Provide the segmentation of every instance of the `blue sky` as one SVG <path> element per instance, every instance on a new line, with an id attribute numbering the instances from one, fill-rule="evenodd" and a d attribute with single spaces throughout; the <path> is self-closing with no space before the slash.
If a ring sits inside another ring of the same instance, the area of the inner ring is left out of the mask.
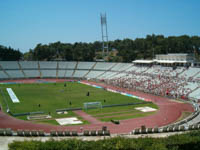
<path id="1" fill-rule="evenodd" d="M 39 43 L 46 44 L 58 41 L 67 43 L 82 42 L 91 42 L 101 40 L 100 12 L 106 12 L 107 16 L 109 40 L 129 38 L 134 39 L 138 37 L 144 37 L 148 34 L 162 34 L 166 36 L 177 35 L 175 36 L 186 34 L 191 36 L 200 34 L 200 19 L 199 15 L 200 5 L 200 0 L 0 0 L 0 45 L 10 46 L 16 49 L 20 49 L 22 52 L 26 52 L 31 48 L 32 49 Z"/>

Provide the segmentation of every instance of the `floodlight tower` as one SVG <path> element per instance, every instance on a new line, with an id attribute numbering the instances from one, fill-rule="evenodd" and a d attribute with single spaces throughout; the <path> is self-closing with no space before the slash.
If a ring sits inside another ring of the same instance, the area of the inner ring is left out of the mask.
<path id="1" fill-rule="evenodd" d="M 108 35 L 107 26 L 107 22 L 106 13 L 102 14 L 103 13 L 100 14 L 101 20 L 101 25 L 102 39 L 102 55 L 104 56 L 105 51 L 108 56 Z"/>

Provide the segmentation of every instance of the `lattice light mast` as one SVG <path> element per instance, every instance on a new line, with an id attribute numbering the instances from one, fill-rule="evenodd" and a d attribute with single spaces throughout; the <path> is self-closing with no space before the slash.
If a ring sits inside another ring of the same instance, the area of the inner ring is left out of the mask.
<path id="1" fill-rule="evenodd" d="M 102 14 L 103 13 L 100 14 L 101 20 L 101 25 L 102 39 L 102 54 L 104 57 L 105 51 L 108 56 L 108 37 L 107 22 L 106 13 Z"/>

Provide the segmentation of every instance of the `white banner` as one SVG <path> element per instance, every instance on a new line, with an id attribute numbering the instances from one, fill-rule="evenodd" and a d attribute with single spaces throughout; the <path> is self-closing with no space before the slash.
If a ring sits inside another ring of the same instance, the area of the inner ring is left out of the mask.
<path id="1" fill-rule="evenodd" d="M 11 88 L 7 88 L 7 91 L 10 97 L 14 104 L 15 103 L 19 103 L 19 99 L 17 98 L 15 94 Z"/>

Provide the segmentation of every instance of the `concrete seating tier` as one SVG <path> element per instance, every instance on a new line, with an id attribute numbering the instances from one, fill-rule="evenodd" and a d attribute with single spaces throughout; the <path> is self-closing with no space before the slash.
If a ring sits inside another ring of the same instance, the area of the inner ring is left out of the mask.
<path id="1" fill-rule="evenodd" d="M 91 69 L 92 67 L 93 65 L 94 67 L 95 62 L 78 62 L 77 69 Z"/>
<path id="2" fill-rule="evenodd" d="M 72 75 L 74 71 L 75 70 L 67 70 L 65 76 L 66 77 L 72 77 Z"/>
<path id="3" fill-rule="evenodd" d="M 24 69 L 38 69 L 38 62 L 36 61 L 21 61 L 19 62 L 23 70 Z"/>
<path id="4" fill-rule="evenodd" d="M 97 70 L 108 70 L 109 69 L 117 63 L 107 63 L 103 62 L 99 62 L 95 65 L 94 69 Z"/>
<path id="5" fill-rule="evenodd" d="M 72 61 L 68 61 L 70 62 L 59 62 L 59 67 L 57 68 L 62 69 L 75 69 L 75 67 L 77 63 L 78 62 Z"/>
<path id="6" fill-rule="evenodd" d="M 19 69 L 19 66 L 17 61 L 0 61 L 0 65 L 1 65 L 3 69 L 7 70 L 8 69 Z"/>
<path id="7" fill-rule="evenodd" d="M 101 76 L 98 77 L 98 79 L 106 79 L 110 76 L 116 73 L 114 72 L 109 71 L 107 72 L 106 72 Z"/>
<path id="8" fill-rule="evenodd" d="M 73 77 L 77 77 L 81 78 L 85 77 L 83 76 L 86 75 L 87 72 L 88 74 L 88 70 L 76 70 L 73 76 Z"/>
<path id="9" fill-rule="evenodd" d="M 200 72 L 200 68 L 192 68 L 190 67 L 189 69 L 185 70 L 183 74 L 180 75 L 183 76 L 187 78 L 189 78 L 193 76 L 199 72 Z"/>
<path id="10" fill-rule="evenodd" d="M 58 77 L 62 78 L 65 77 L 66 70 L 58 70 Z"/>
<path id="11" fill-rule="evenodd" d="M 47 61 L 39 61 L 40 67 L 40 69 L 56 69 L 57 67 L 57 62 L 51 61 L 45 62 Z"/>
<path id="12" fill-rule="evenodd" d="M 86 78 L 95 78 L 102 74 L 103 73 L 105 72 L 103 71 L 91 71 L 87 74 Z"/>
<path id="13" fill-rule="evenodd" d="M 56 78 L 56 70 L 40 70 L 42 74 L 42 77 L 52 77 Z"/>
<path id="14" fill-rule="evenodd" d="M 11 78 L 25 78 L 25 77 L 21 70 L 7 70 L 6 72 L 8 73 Z"/>
<path id="15" fill-rule="evenodd" d="M 115 71 L 119 71 L 123 70 L 127 68 L 129 64 L 125 63 L 117 63 L 117 65 L 116 65 L 110 70 Z"/>
<path id="16" fill-rule="evenodd" d="M 40 76 L 39 70 L 24 70 L 24 72 L 26 76 L 26 77 L 31 78 L 41 77 Z"/>
<path id="17" fill-rule="evenodd" d="M 0 79 L 5 79 L 9 78 L 4 72 L 0 70 Z"/>
<path id="18" fill-rule="evenodd" d="M 195 98 L 196 99 L 200 99 L 200 89 L 198 89 L 196 90 L 190 94 L 189 93 L 189 97 Z"/>

